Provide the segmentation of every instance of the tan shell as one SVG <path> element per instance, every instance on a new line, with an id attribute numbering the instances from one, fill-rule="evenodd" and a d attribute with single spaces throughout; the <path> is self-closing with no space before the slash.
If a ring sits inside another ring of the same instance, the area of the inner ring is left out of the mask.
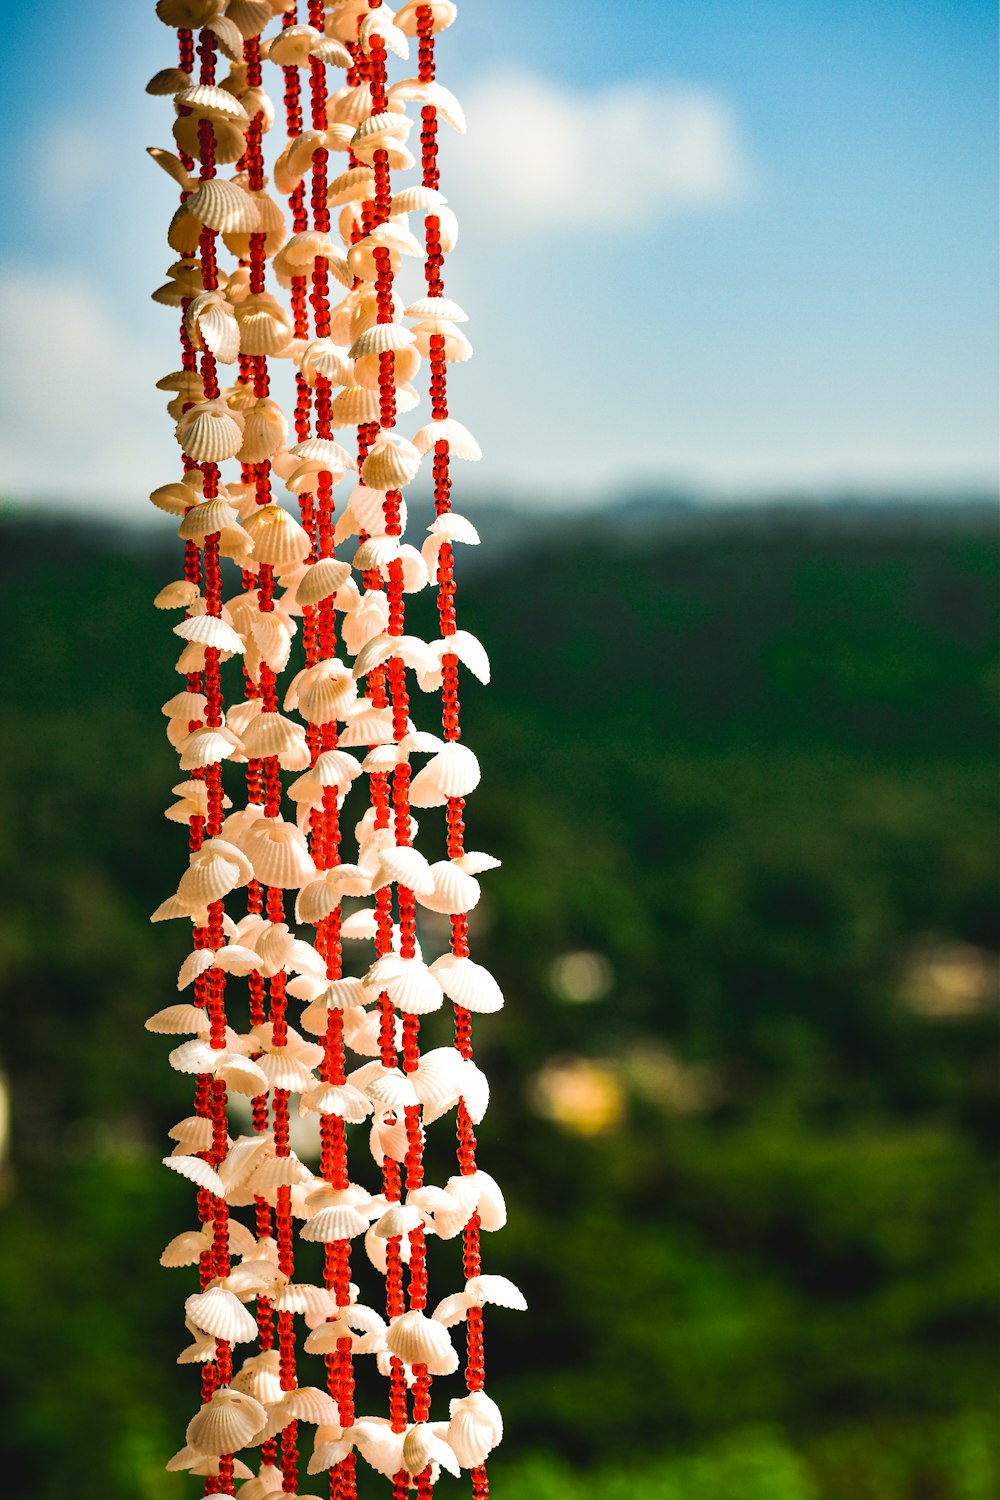
<path id="1" fill-rule="evenodd" d="M 351 575 L 350 565 L 332 558 L 325 558 L 318 561 L 308 569 L 296 587 L 296 599 L 300 605 L 314 605 L 336 593 Z"/>
<path id="2" fill-rule="evenodd" d="M 392 375 L 395 387 L 407 386 L 420 368 L 421 356 L 417 348 L 410 346 L 398 350 L 394 353 Z M 372 354 L 356 360 L 354 368 L 354 379 L 356 383 L 373 389 L 379 386 L 381 374 L 380 355 Z M 397 414 L 404 409 L 397 400 Z"/>
<path id="3" fill-rule="evenodd" d="M 360 333 L 351 346 L 348 352 L 352 360 L 389 351 L 399 351 L 414 345 L 416 341 L 414 333 L 404 325 L 394 322 L 380 322 Z"/>
<path id="4" fill-rule="evenodd" d="M 329 184 L 327 201 L 331 207 L 374 198 L 375 188 L 374 172 L 369 167 L 360 166 L 349 169 L 337 177 Z"/>
<path id="5" fill-rule="evenodd" d="M 235 654 L 242 653 L 244 648 L 242 639 L 229 623 L 221 617 L 205 613 L 192 615 L 173 627 L 173 633 L 186 640 L 195 642 L 200 645 Z"/>
<path id="6" fill-rule="evenodd" d="M 264 758 L 284 755 L 304 741 L 304 731 L 302 726 L 276 712 L 264 712 L 257 716 L 243 733 L 242 739 L 244 752 L 249 758 Z"/>
<path id="7" fill-rule="evenodd" d="M 309 723 L 324 724 L 344 717 L 356 700 L 357 688 L 351 670 L 336 660 L 321 662 L 302 675 L 297 686 L 298 710 Z"/>
<path id="8" fill-rule="evenodd" d="M 413 480 L 419 469 L 421 456 L 413 444 L 393 432 L 383 431 L 373 445 L 362 467 L 361 476 L 364 484 L 370 488 L 385 491 L 401 488 Z"/>
<path id="9" fill-rule="evenodd" d="M 327 105 L 327 119 L 330 124 L 336 123 L 349 124 L 356 127 L 371 115 L 371 91 L 368 82 L 357 85 L 344 87 L 331 96 Z M 352 31 L 350 41 L 355 41 L 356 31 Z"/>
<path id="10" fill-rule="evenodd" d="M 273 565 L 281 569 L 303 562 L 311 550 L 311 543 L 308 534 L 289 513 L 276 504 L 270 504 L 259 508 L 246 520 L 245 529 L 252 539 L 255 558 L 261 562 Z"/>
<path id="11" fill-rule="evenodd" d="M 194 770 L 218 763 L 238 753 L 239 746 L 234 737 L 216 729 L 206 728 L 195 731 L 183 742 L 179 763 L 182 770 Z"/>
<path id="12" fill-rule="evenodd" d="M 195 348 L 208 348 L 222 363 L 234 363 L 239 352 L 240 332 L 232 306 L 221 292 L 215 291 L 203 291 L 194 297 L 188 306 L 185 315 L 186 326 Z"/>
<path id="13" fill-rule="evenodd" d="M 245 149 L 244 125 L 229 119 L 215 119 L 211 122 L 214 147 L 214 161 L 217 166 L 229 165 L 239 160 Z M 202 145 L 199 128 L 199 117 L 192 113 L 180 116 L 174 122 L 172 131 L 177 148 L 199 162 L 202 158 Z"/>
<path id="14" fill-rule="evenodd" d="M 251 1396 L 230 1387 L 221 1387 L 189 1423 L 186 1434 L 186 1442 L 197 1452 L 219 1456 L 232 1453 L 250 1444 L 268 1421 L 266 1409 Z"/>
<path id="15" fill-rule="evenodd" d="M 425 319 L 414 325 L 413 331 L 418 349 L 426 357 L 430 357 L 430 341 L 432 337 L 444 337 L 443 356 L 447 362 L 463 362 L 472 357 L 473 351 L 471 343 L 461 329 L 449 319 Z"/>
<path id="16" fill-rule="evenodd" d="M 257 35 L 269 22 L 275 14 L 275 7 L 267 0 L 228 0 L 226 11 L 227 16 L 234 21 L 244 38 Z"/>
<path id="17" fill-rule="evenodd" d="M 440 191 L 423 185 L 413 185 L 399 191 L 392 196 L 390 203 L 390 219 L 400 214 L 415 212 L 425 212 L 445 204 L 447 200 Z"/>
<path id="18" fill-rule="evenodd" d="M 177 156 L 160 148 L 154 147 L 147 147 L 147 154 L 186 192 L 192 189 L 192 181 L 185 167 Z"/>
<path id="19" fill-rule="evenodd" d="M 331 404 L 331 423 L 334 428 L 357 425 L 367 422 L 378 421 L 380 414 L 380 396 L 377 388 L 364 387 L 357 385 L 349 385 L 339 392 Z"/>
<path id="20" fill-rule="evenodd" d="M 246 414 L 242 444 L 238 456 L 243 463 L 259 463 L 269 458 L 285 445 L 288 433 L 288 425 L 283 411 L 276 401 L 266 397 L 258 400 Z"/>
<path id="21" fill-rule="evenodd" d="M 220 86 L 198 83 L 179 91 L 175 96 L 175 104 L 179 114 L 190 114 L 197 118 L 234 123 L 244 130 L 249 126 L 249 119 L 241 103 L 236 97 Z"/>
<path id="22" fill-rule="evenodd" d="M 460 869 L 451 861 L 442 861 L 431 866 L 436 884 L 432 895 L 418 894 L 416 899 L 429 910 L 453 915 L 467 912 L 475 907 L 481 896 L 479 883 L 473 876 Z"/>
<path id="23" fill-rule="evenodd" d="M 161 1009 L 148 1018 L 144 1024 L 145 1029 L 155 1034 L 172 1035 L 201 1034 L 209 1030 L 209 1022 L 206 1010 L 192 1005 L 176 1004 Z"/>
<path id="24" fill-rule="evenodd" d="M 450 1401 L 450 1419 L 447 1430 L 447 1441 L 462 1467 L 468 1469 L 484 1464 L 489 1454 L 503 1438 L 503 1423 L 499 1407 L 481 1390 L 477 1390 L 464 1397 Z"/>
<path id="25" fill-rule="evenodd" d="M 262 229 L 260 204 L 240 186 L 224 178 L 214 177 L 206 179 L 185 201 L 184 209 L 206 227 L 225 233 L 234 232 L 250 233 Z"/>
<path id="26" fill-rule="evenodd" d="M 214 534 L 219 535 L 219 551 L 221 556 L 243 559 L 250 553 L 252 545 L 250 538 L 239 522 L 228 501 L 217 499 L 207 501 L 193 508 L 185 515 L 178 528 L 178 535 L 185 540 L 194 540 L 200 546 L 204 546 L 206 538 Z"/>
<path id="27" fill-rule="evenodd" d="M 377 960 L 365 977 L 365 985 L 373 1000 L 383 992 L 388 994 L 394 1005 L 403 1013 L 420 1015 L 439 1010 L 443 1003 L 443 992 L 436 978 L 422 961 L 416 958 L 403 959 L 396 954 L 390 954 Z M 383 1099 L 384 1103 L 395 1103 L 395 1100 Z"/>
<path id="28" fill-rule="evenodd" d="M 397 1317 L 390 1323 L 386 1337 L 387 1348 L 409 1365 L 424 1365 L 430 1375 L 440 1376 L 452 1373 L 458 1368 L 458 1356 L 452 1345 L 447 1330 L 417 1309 Z"/>
<path id="29" fill-rule="evenodd" d="M 285 888 L 298 888 L 316 876 L 316 870 L 309 855 L 304 835 L 293 825 L 271 817 L 261 817 L 254 823 L 244 839 L 245 850 L 253 865 L 255 876 L 262 884 Z"/>
<path id="30" fill-rule="evenodd" d="M 434 962 L 430 967 L 446 995 L 456 1003 L 473 1012 L 487 1014 L 496 1012 L 503 1007 L 504 998 L 499 986 L 487 969 L 468 958 L 445 954 Z"/>
<path id="31" fill-rule="evenodd" d="M 290 315 L 269 293 L 263 292 L 250 295 L 236 306 L 236 315 L 240 330 L 240 345 L 242 353 L 270 355 L 281 353 L 286 349 L 292 337 L 293 327 Z"/>
<path id="32" fill-rule="evenodd" d="M 242 441 L 242 423 L 228 408 L 222 399 L 197 404 L 179 418 L 175 428 L 175 435 L 183 451 L 198 462 L 219 462 L 238 454 Z"/>
<path id="33" fill-rule="evenodd" d="M 346 386 L 352 381 L 353 362 L 346 349 L 335 344 L 331 338 L 313 340 L 304 350 L 299 363 L 303 377 L 311 387 L 315 385 L 321 376 L 333 385 Z"/>
<path id="34" fill-rule="evenodd" d="M 408 102 L 417 101 L 424 105 L 433 107 L 438 115 L 458 133 L 464 134 L 466 130 L 466 120 L 464 111 L 457 97 L 449 90 L 435 80 L 424 81 L 414 78 L 401 80 L 391 86 L 389 93 L 391 99 Z"/>
<path id="35" fill-rule="evenodd" d="M 259 221 L 252 233 L 264 234 L 263 248 L 265 256 L 272 256 L 279 252 L 286 241 L 288 233 L 284 213 L 280 205 L 263 190 L 252 191 L 246 187 L 246 195 L 259 211 Z M 230 253 L 241 259 L 249 259 L 251 252 L 251 231 L 228 230 L 223 233 L 223 240 Z"/>
<path id="36" fill-rule="evenodd" d="M 451 417 L 431 422 L 419 430 L 414 436 L 414 445 L 422 454 L 426 454 L 439 442 L 447 442 L 449 453 L 460 459 L 468 461 L 479 461 L 482 457 L 482 451 L 475 437 L 463 424 Z"/>
<path id="37" fill-rule="evenodd" d="M 157 71 L 146 84 L 145 91 L 149 94 L 155 96 L 162 96 L 175 94 L 179 91 L 188 88 L 191 84 L 190 76 L 179 68 L 169 67 Z"/>

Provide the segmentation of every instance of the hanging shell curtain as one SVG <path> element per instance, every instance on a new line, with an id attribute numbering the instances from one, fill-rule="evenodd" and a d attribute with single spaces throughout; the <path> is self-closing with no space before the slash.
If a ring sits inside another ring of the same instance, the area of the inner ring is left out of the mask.
<path id="1" fill-rule="evenodd" d="M 153 919 L 190 923 L 193 944 L 177 979 L 186 1000 L 157 1011 L 146 1027 L 175 1039 L 170 1065 L 193 1080 L 193 1110 L 172 1129 L 167 1165 L 192 1185 L 192 1222 L 165 1247 L 161 1262 L 187 1275 L 181 1364 L 200 1370 L 200 1402 L 168 1467 L 202 1476 L 205 1493 L 357 1495 L 357 1460 L 383 1475 L 387 1494 L 429 1496 L 442 1470 L 463 1478 L 467 1494 L 488 1496 L 487 1457 L 503 1436 L 500 1412 L 485 1390 L 483 1307 L 524 1308 L 515 1285 L 482 1269 L 481 1237 L 506 1221 L 501 1189 L 478 1163 L 475 1133 L 490 1091 L 473 1055 L 473 1017 L 502 1007 L 500 988 L 470 952 L 468 918 L 495 858 L 466 848 L 465 803 L 481 774 L 459 726 L 462 673 L 490 677 L 483 645 L 457 624 L 454 551 L 479 539 L 471 522 L 452 508 L 453 461 L 481 458 L 474 436 L 448 413 L 447 365 L 471 357 L 463 310 L 446 295 L 445 267 L 459 228 L 438 182 L 438 128 L 465 130 L 460 103 L 437 79 L 437 38 L 457 20 L 451 0 L 404 4 L 396 14 L 374 0 L 284 5 L 278 0 L 158 0 L 157 16 L 177 34 L 177 63 L 156 73 L 147 91 L 172 98 L 174 149 L 149 152 L 181 189 L 166 239 L 175 257 L 154 299 L 180 313 L 180 368 L 161 379 L 181 454 L 179 474 L 152 492 L 153 504 L 177 519 L 184 573 L 156 596 L 157 608 L 177 611 L 182 687 L 163 707 L 180 771 L 167 817 L 187 829 L 188 867 Z M 405 487 L 430 466 L 436 516 L 420 548 L 405 540 Z M 454 1132 L 455 1171 L 437 1185 L 424 1174 L 425 1129 Z M 439 635 L 427 642 L 407 628 L 407 598 L 433 590 Z M 452 1241 L 452 1285 L 428 1287 L 427 1239 Z M 355 1365 L 365 1360 L 384 1393 L 377 1411 L 355 1411 Z M 319 1159 L 301 1160 L 294 1143 L 305 1123 L 318 1121 Z M 284 411 L 270 389 L 277 369 L 294 370 L 294 404 Z M 406 437 L 397 426 L 425 403 Z"/>

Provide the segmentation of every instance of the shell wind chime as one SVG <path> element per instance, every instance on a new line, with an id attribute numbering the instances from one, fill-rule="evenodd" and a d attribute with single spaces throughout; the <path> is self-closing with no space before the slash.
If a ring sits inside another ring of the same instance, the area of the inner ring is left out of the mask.
<path id="1" fill-rule="evenodd" d="M 192 947 L 177 980 L 190 999 L 158 1010 L 146 1027 L 175 1039 L 169 1065 L 193 1079 L 193 1109 L 173 1127 L 167 1165 L 194 1189 L 190 1223 L 162 1252 L 164 1266 L 189 1268 L 180 1364 L 200 1366 L 200 1403 L 168 1468 L 203 1476 L 204 1491 L 258 1500 L 326 1485 L 333 1500 L 356 1496 L 358 1459 L 385 1477 L 393 1496 L 430 1496 L 442 1470 L 463 1478 L 474 1498 L 489 1495 L 486 1458 L 502 1437 L 501 1414 L 484 1387 L 483 1306 L 525 1307 L 514 1284 L 481 1268 L 481 1234 L 502 1228 L 506 1213 L 498 1183 L 478 1165 L 474 1129 L 488 1105 L 488 1083 L 473 1059 L 472 1017 L 503 1005 L 497 982 L 469 953 L 469 916 L 494 857 L 465 848 L 465 800 L 481 778 L 476 755 L 460 739 L 461 674 L 490 677 L 483 645 L 456 623 L 455 548 L 479 541 L 473 524 L 451 507 L 452 461 L 481 458 L 474 436 L 448 413 L 447 364 L 470 358 L 464 311 L 445 294 L 444 269 L 459 226 L 439 187 L 438 126 L 465 130 L 460 103 L 436 78 L 437 37 L 457 20 L 452 0 L 408 0 L 395 14 L 377 0 L 158 0 L 157 17 L 177 34 L 177 63 L 156 73 L 147 91 L 172 98 L 174 150 L 149 150 L 182 191 L 166 235 L 174 259 L 154 300 L 180 312 L 180 368 L 162 378 L 181 453 L 180 473 L 152 491 L 152 504 L 176 519 L 184 573 L 156 596 L 157 609 L 178 611 L 180 690 L 162 707 L 180 772 L 166 816 L 187 829 L 189 862 L 153 919 L 191 923 Z M 405 486 L 431 464 L 435 518 L 421 547 L 405 541 Z M 424 1179 L 425 1129 L 454 1117 L 458 1169 L 440 1186 Z M 434 588 L 440 636 L 428 642 L 407 631 L 406 597 Z M 427 1239 L 456 1241 L 454 1286 L 430 1298 Z M 377 1412 L 355 1411 L 355 1363 L 366 1359 L 386 1393 Z M 429 368 L 429 418 L 404 437 L 396 423 L 418 406 L 421 368 Z M 285 412 L 270 391 L 276 360 L 294 371 L 294 408 Z M 319 1120 L 316 1171 L 291 1144 L 305 1122 Z M 282 133 L 267 82 L 278 85 L 286 134 L 265 172 L 264 144 Z M 405 260 L 424 269 L 416 297 L 398 288 Z M 417 848 L 416 808 L 427 825 L 433 861 Z"/>

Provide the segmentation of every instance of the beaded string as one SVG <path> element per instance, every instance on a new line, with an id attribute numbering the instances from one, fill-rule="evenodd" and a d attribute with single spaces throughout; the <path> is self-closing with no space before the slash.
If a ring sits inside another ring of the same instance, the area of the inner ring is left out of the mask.
<path id="1" fill-rule="evenodd" d="M 451 542 L 445 539 L 437 556 L 437 603 L 441 635 L 445 640 L 456 632 L 454 552 Z M 466 1317 L 467 1358 L 464 1374 L 468 1392 L 484 1389 L 485 1378 L 482 1308 L 470 1307 Z M 442 658 L 442 725 L 444 740 L 454 743 L 460 739 L 457 655 L 445 653 Z M 423 186 L 439 189 L 437 109 L 431 104 L 421 106 L 421 162 Z M 434 421 L 447 419 L 447 367 L 444 355 L 444 335 L 432 334 L 429 340 L 431 415 Z M 428 296 L 444 297 L 443 264 L 439 217 L 429 212 L 425 219 L 425 275 Z M 436 79 L 435 33 L 432 7 L 419 6 L 416 15 L 418 42 L 418 77 L 422 83 Z M 440 517 L 452 509 L 449 444 L 444 439 L 434 444 L 433 477 L 435 514 Z M 457 1110 L 457 1156 L 462 1176 L 476 1172 L 476 1138 L 464 1098 Z M 464 855 L 464 798 L 451 796 L 446 803 L 447 853 L 450 860 Z M 463 1267 L 466 1280 L 481 1273 L 479 1212 L 473 1214 L 463 1231 Z M 471 1011 L 455 1002 L 454 1046 L 464 1059 L 473 1059 Z M 451 916 L 451 952 L 462 959 L 469 956 L 467 914 Z M 489 1485 L 486 1467 L 483 1463 L 472 1470 L 473 1500 L 488 1500 Z"/>

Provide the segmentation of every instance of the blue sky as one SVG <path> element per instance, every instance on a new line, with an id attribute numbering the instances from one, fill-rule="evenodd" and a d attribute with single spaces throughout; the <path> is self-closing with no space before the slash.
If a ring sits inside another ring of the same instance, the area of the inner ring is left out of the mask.
<path id="1" fill-rule="evenodd" d="M 996 23 L 993 4 L 696 0 L 619 7 L 561 0 L 460 0 L 460 21 L 440 44 L 441 77 L 466 103 L 471 132 L 448 147 L 443 181 L 463 228 L 448 270 L 449 288 L 468 309 L 476 359 L 454 373 L 452 411 L 479 435 L 488 458 L 465 481 L 479 492 L 550 504 L 574 499 L 606 504 L 639 488 L 682 485 L 725 496 L 797 491 L 973 488 L 991 483 L 996 467 Z M 7 354 L 0 414 L 0 472 L 5 493 L 141 516 L 145 493 L 177 470 L 177 450 L 153 380 L 176 363 L 173 317 L 147 300 L 171 256 L 163 240 L 174 188 L 142 154 L 145 144 L 169 145 L 170 101 L 147 99 L 142 88 L 152 70 L 172 60 L 172 37 L 140 0 L 110 0 L 98 10 L 66 6 L 41 65 L 26 8 L 7 21 L 4 141 L 8 206 L 0 232 L 0 306 Z"/>

